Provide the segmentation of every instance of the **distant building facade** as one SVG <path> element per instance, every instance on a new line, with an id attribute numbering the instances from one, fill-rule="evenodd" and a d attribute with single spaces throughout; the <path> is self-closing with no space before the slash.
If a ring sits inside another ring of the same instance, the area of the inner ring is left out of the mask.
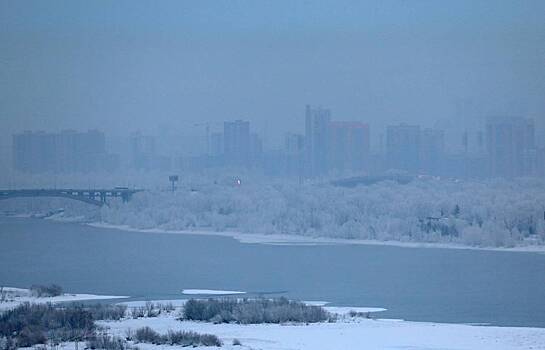
<path id="1" fill-rule="evenodd" d="M 387 126 L 386 147 L 387 168 L 392 169 L 406 171 L 410 173 L 415 173 L 419 171 L 420 167 L 420 154 L 421 130 L 419 125 L 412 125 L 402 124 L 394 126 Z"/>
<path id="2" fill-rule="evenodd" d="M 306 175 L 310 177 L 325 175 L 328 170 L 328 150 L 329 128 L 331 117 L 331 111 L 320 107 L 314 108 L 307 104 L 305 111 L 305 163 Z"/>
<path id="3" fill-rule="evenodd" d="M 369 127 L 367 124 L 359 122 L 337 121 L 329 122 L 328 156 L 329 154 L 328 164 L 329 168 L 341 171 L 360 171 L 367 167 L 369 156 L 370 142 Z"/>
<path id="4" fill-rule="evenodd" d="M 72 130 L 65 130 L 58 133 L 38 132 L 26 131 L 12 136 L 13 169 L 23 172 L 34 173 L 84 173 L 103 170 L 112 170 L 116 168 L 119 161 L 118 157 L 107 153 L 105 143 L 105 137 L 102 132 L 95 130 L 90 130 L 86 132 L 79 132 Z"/>
<path id="5" fill-rule="evenodd" d="M 210 154 L 214 157 L 223 156 L 224 150 L 224 140 L 223 133 L 219 132 L 215 132 L 210 135 Z"/>
<path id="6" fill-rule="evenodd" d="M 491 117 L 487 119 L 486 128 L 486 137 L 489 169 L 489 175 L 493 177 L 501 177 L 510 178 L 520 176 L 529 175 L 536 170 L 537 154 L 535 144 L 535 129 L 533 120 L 519 117 Z"/>
<path id="7" fill-rule="evenodd" d="M 291 133 L 287 133 L 284 138 L 284 152 L 285 174 L 289 176 L 295 176 L 302 177 L 304 174 L 304 163 L 305 139 L 303 135 L 299 134 Z"/>
<path id="8" fill-rule="evenodd" d="M 250 137 L 250 124 L 248 121 L 238 120 L 233 121 L 228 121 L 224 122 L 224 130 L 223 134 L 224 142 L 224 146 L 223 151 L 226 165 L 238 167 L 239 166 L 249 166 L 250 162 L 250 147 L 251 142 Z"/>
<path id="9" fill-rule="evenodd" d="M 419 163 L 421 171 L 427 174 L 434 175 L 440 174 L 442 172 L 445 155 L 445 134 L 443 130 L 429 129 L 425 129 L 421 131 L 420 140 Z"/>
<path id="10" fill-rule="evenodd" d="M 543 177 L 545 177 L 545 147 L 542 147 L 537 150 L 537 175 Z"/>

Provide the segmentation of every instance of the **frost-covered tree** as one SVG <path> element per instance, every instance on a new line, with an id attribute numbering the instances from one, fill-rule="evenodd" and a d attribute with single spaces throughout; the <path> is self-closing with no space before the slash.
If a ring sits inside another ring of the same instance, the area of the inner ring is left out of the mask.
<path id="1" fill-rule="evenodd" d="M 325 184 L 270 183 L 265 181 L 246 182 L 243 186 L 233 186 L 228 182 L 213 182 L 196 179 L 181 185 L 177 192 L 155 190 L 137 193 L 129 203 L 112 202 L 103 208 L 93 217 L 107 223 L 143 229 L 233 231 L 270 234 L 276 233 L 317 237 L 331 237 L 349 239 L 358 239 L 456 243 L 477 246 L 507 246 L 533 244 L 545 244 L 545 181 L 538 179 L 519 179 L 511 181 L 493 180 L 482 182 L 441 180 L 427 178 L 415 180 L 407 184 L 386 181 L 369 186 L 346 188 Z M 83 215 L 88 209 L 83 204 L 68 204 L 64 206 L 68 215 Z M 23 212 L 26 205 L 22 202 L 15 202 Z M 86 214 L 87 220 L 94 218 Z"/>
<path id="2" fill-rule="evenodd" d="M 528 238 L 532 238 L 533 244 L 544 242 L 542 213 L 545 209 L 545 183 L 539 180 L 493 181 L 481 183 L 426 179 L 419 179 L 404 185 L 388 182 L 348 189 L 330 185 L 258 184 L 238 187 L 226 186 L 201 186 L 199 191 L 171 193 L 163 192 L 146 192 L 137 194 L 129 204 L 116 204 L 102 210 L 102 220 L 114 224 L 124 224 L 139 228 L 159 228 L 173 230 L 235 230 L 251 233 L 274 233 L 341 238 L 430 242 L 449 242 L 479 246 L 510 246 L 529 243 Z"/>

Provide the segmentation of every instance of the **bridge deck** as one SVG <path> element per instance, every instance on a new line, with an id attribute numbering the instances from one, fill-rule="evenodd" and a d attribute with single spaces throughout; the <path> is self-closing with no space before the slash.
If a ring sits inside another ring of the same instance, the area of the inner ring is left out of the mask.
<path id="1" fill-rule="evenodd" d="M 7 190 L 0 190 L 0 200 L 19 197 L 62 197 L 81 201 L 100 206 L 106 204 L 107 198 L 121 198 L 124 202 L 128 202 L 134 193 L 142 191 L 138 189 L 123 189 L 116 188 L 112 189 L 29 189 Z"/>

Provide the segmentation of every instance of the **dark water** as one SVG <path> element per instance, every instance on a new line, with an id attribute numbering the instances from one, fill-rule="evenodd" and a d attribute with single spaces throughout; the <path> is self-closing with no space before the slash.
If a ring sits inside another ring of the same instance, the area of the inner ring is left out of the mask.
<path id="1" fill-rule="evenodd" d="M 101 229 L 73 224 L 63 224 L 38 219 L 0 218 L 0 284 L 21 287 L 37 283 L 58 283 L 68 291 L 132 296 L 147 298 L 177 298 L 182 288 L 200 288 L 238 290 L 260 293 L 285 291 L 285 296 L 305 300 L 327 300 L 335 305 L 384 307 L 389 309 L 382 317 L 427 321 L 545 327 L 545 254 L 439 249 L 414 249 L 382 246 L 340 245 L 318 246 L 277 246 L 239 243 L 235 240 L 223 237 L 127 232 L 110 229 Z"/>

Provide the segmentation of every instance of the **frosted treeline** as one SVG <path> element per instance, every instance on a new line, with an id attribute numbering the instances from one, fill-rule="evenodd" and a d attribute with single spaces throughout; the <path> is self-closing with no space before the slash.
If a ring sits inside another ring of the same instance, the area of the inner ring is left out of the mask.
<path id="1" fill-rule="evenodd" d="M 545 181 L 533 179 L 521 179 L 512 181 L 460 182 L 425 178 L 416 180 L 404 185 L 386 181 L 375 185 L 350 188 L 337 187 L 329 184 L 246 184 L 238 187 L 222 184 L 199 185 L 194 188 L 187 186 L 174 193 L 165 191 L 151 191 L 139 193 L 127 204 L 115 203 L 101 209 L 101 218 L 103 222 L 143 229 L 237 231 L 248 233 L 276 233 L 317 237 L 326 237 L 350 239 L 391 240 L 409 242 L 432 242 L 457 243 L 474 246 L 510 247 L 520 245 L 545 244 Z"/>

